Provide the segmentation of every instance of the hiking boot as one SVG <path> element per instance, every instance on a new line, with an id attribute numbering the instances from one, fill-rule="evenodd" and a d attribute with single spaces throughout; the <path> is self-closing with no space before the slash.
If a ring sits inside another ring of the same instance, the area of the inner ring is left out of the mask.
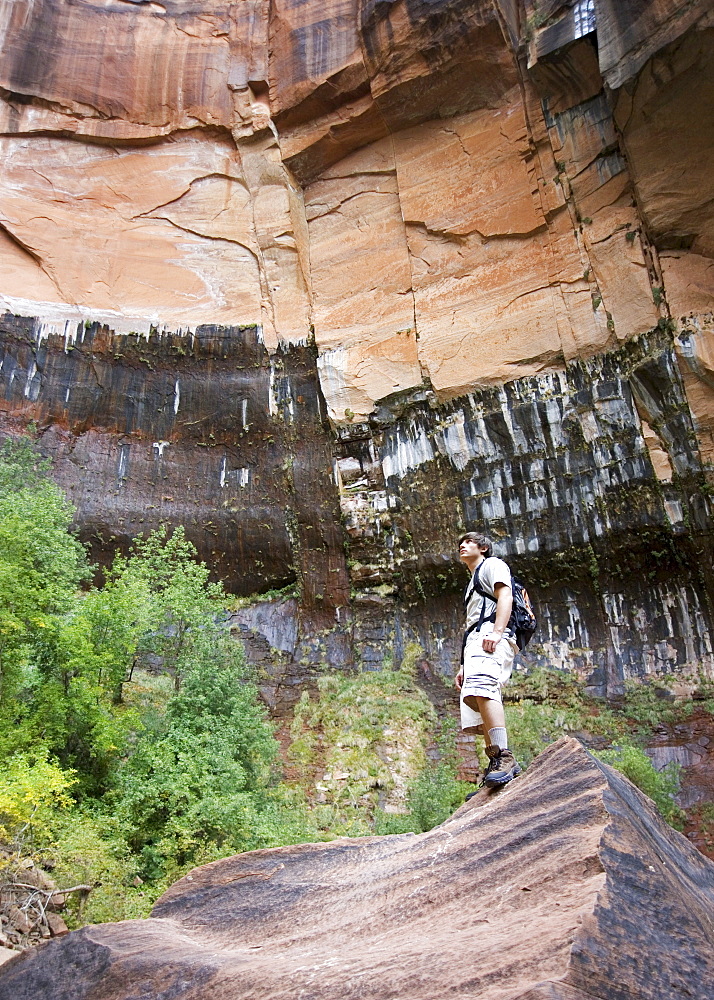
<path id="1" fill-rule="evenodd" d="M 521 768 L 510 749 L 502 749 L 497 746 L 486 746 L 485 751 L 489 759 L 489 764 L 484 776 L 482 784 L 489 788 L 499 787 L 509 782 L 521 773 Z"/>

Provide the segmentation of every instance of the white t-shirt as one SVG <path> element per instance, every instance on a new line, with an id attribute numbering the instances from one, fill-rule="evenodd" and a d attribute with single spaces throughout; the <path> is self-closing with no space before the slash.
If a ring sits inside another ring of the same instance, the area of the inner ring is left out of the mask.
<path id="1" fill-rule="evenodd" d="M 500 583 L 512 588 L 511 571 L 507 564 L 498 557 L 487 557 L 479 566 L 470 580 L 465 593 L 466 611 L 466 627 L 476 624 L 481 617 L 482 607 L 484 611 L 484 623 L 491 632 L 494 623 L 485 621 L 496 611 L 495 584 Z M 478 572 L 479 586 L 485 593 L 493 595 L 493 599 L 482 595 L 474 588 L 474 578 Z M 510 635 L 510 631 L 506 630 L 505 635 Z"/>

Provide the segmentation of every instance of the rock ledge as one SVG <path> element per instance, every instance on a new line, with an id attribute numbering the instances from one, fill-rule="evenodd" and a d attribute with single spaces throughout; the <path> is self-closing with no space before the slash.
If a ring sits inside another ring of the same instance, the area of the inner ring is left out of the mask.
<path id="1" fill-rule="evenodd" d="M 548 748 L 519 780 L 496 795 L 483 792 L 429 834 L 353 839 L 252 852 L 199 868 L 180 880 L 159 900 L 150 919 L 89 927 L 12 960 L 0 972 L 0 1000 L 143 1000 L 147 998 L 285 1000 L 446 997 L 497 1000 L 627 1000 L 664 997 L 708 1000 L 714 975 L 714 866 L 660 819 L 651 802 L 618 773 L 593 759 L 574 739 L 565 738 Z"/>

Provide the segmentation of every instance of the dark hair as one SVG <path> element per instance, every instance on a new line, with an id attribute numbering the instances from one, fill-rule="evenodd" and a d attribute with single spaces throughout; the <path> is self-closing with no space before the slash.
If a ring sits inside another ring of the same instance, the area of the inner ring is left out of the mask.
<path id="1" fill-rule="evenodd" d="M 458 540 L 458 545 L 467 540 L 474 542 L 481 547 L 487 550 L 484 556 L 489 557 L 492 553 L 492 543 L 490 539 L 482 533 L 470 531 L 463 534 Z"/>

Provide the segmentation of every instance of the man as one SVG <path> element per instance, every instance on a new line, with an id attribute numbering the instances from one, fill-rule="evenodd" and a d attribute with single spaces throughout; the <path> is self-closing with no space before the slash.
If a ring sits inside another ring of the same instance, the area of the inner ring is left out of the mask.
<path id="1" fill-rule="evenodd" d="M 454 683 L 461 694 L 461 722 L 463 731 L 484 734 L 489 764 L 482 783 L 488 787 L 501 787 L 521 773 L 521 768 L 508 748 L 505 718 L 500 689 L 509 679 L 517 647 L 513 633 L 509 627 L 513 601 L 510 569 L 504 561 L 491 555 L 492 545 L 488 537 L 476 532 L 468 532 L 459 539 L 459 555 L 472 574 L 465 596 L 466 612 L 466 630 L 463 647 L 462 664 Z"/>

